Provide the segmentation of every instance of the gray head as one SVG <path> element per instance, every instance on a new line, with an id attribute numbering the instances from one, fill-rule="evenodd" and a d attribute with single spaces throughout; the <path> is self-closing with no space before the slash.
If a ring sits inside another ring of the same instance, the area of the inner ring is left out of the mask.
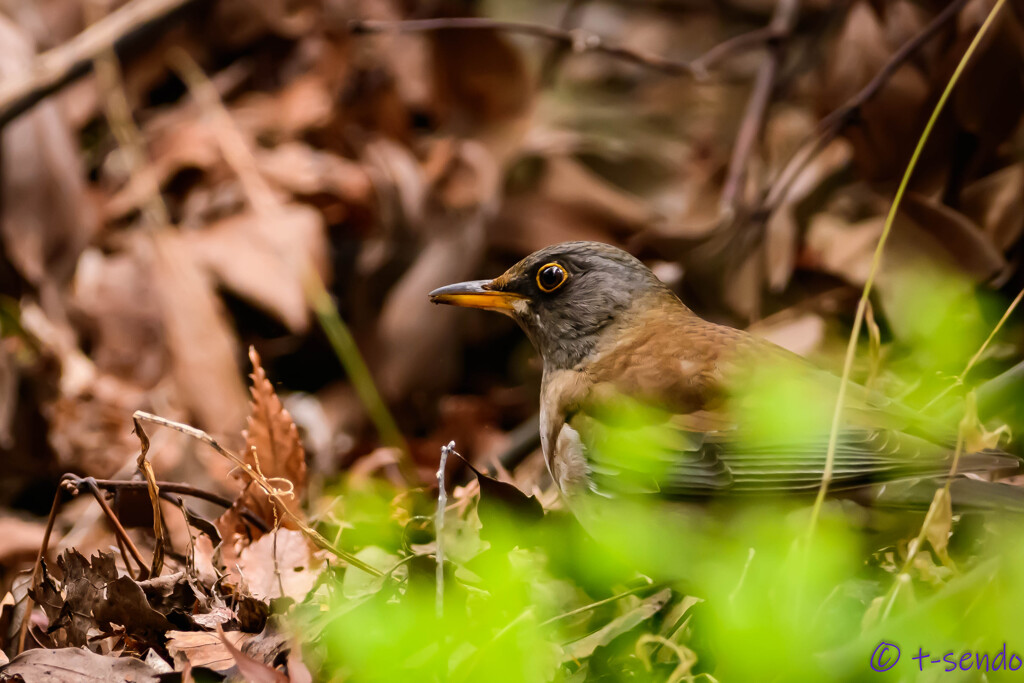
<path id="1" fill-rule="evenodd" d="M 498 311 L 511 317 L 521 326 L 541 355 L 547 369 L 571 368 L 588 355 L 597 342 L 597 335 L 639 300 L 651 296 L 675 296 L 641 261 L 621 249 L 597 242 L 578 241 L 558 244 L 534 252 L 495 279 L 460 283 L 440 288 L 429 294 L 433 302 Z"/>

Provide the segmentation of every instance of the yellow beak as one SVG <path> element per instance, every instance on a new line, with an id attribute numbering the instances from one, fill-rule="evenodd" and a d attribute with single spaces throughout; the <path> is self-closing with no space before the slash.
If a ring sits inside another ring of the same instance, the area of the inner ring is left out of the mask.
<path id="1" fill-rule="evenodd" d="M 515 302 L 527 299 L 520 294 L 492 289 L 492 280 L 478 280 L 449 285 L 430 292 L 429 296 L 431 301 L 435 303 L 497 311 L 507 314 L 513 312 Z"/>

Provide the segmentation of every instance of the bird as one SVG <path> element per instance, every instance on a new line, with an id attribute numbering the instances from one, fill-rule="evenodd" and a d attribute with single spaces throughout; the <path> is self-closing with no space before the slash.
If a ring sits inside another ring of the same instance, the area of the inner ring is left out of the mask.
<path id="1" fill-rule="evenodd" d="M 528 255 L 496 278 L 451 284 L 428 293 L 431 302 L 498 312 L 514 319 L 541 357 L 543 368 L 540 395 L 540 441 L 549 473 L 566 501 L 643 496 L 690 502 L 776 498 L 809 499 L 817 495 L 825 471 L 831 420 L 803 429 L 772 431 L 772 423 L 788 412 L 813 412 L 821 407 L 830 419 L 841 379 L 800 356 L 743 330 L 710 322 L 697 315 L 641 261 L 622 249 L 598 242 L 576 241 L 552 245 Z M 828 487 L 829 494 L 884 507 L 927 508 L 935 491 L 946 484 L 956 460 L 953 504 L 969 509 L 1024 508 L 1024 488 L 987 480 L 1017 471 L 1017 457 L 993 448 L 956 455 L 956 431 L 879 392 L 850 381 Z M 795 391 L 781 389 L 789 382 Z"/>

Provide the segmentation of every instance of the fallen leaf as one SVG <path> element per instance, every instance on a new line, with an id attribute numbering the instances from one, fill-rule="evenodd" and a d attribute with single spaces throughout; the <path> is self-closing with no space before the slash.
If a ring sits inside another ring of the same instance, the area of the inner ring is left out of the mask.
<path id="1" fill-rule="evenodd" d="M 239 673 L 245 680 L 255 683 L 289 683 L 289 678 L 285 674 L 262 663 L 245 654 L 236 647 L 226 638 L 223 630 L 218 626 L 217 631 L 222 643 L 234 660 Z"/>
<path id="2" fill-rule="evenodd" d="M 156 671 L 143 662 L 130 656 L 117 657 L 100 655 L 82 648 L 70 648 L 48 649 L 39 648 L 26 651 L 14 658 L 1 672 L 5 680 L 17 677 L 25 683 L 90 683 L 98 681 L 130 681 L 134 683 L 159 683 Z"/>
<path id="3" fill-rule="evenodd" d="M 314 148 L 305 143 L 295 142 L 286 142 L 269 149 L 260 148 L 255 151 L 257 165 L 262 175 L 282 189 L 295 194 L 314 195 L 322 193 L 334 195 L 349 203 L 358 204 L 369 204 L 373 198 L 373 186 L 368 174 L 361 164 L 324 150 Z"/>
<path id="4" fill-rule="evenodd" d="M 153 251 L 152 276 L 158 295 L 172 368 L 181 399 L 195 416 L 199 426 L 217 435 L 236 433 L 244 419 L 245 393 L 237 367 L 235 353 L 238 343 L 234 332 L 228 323 L 221 303 L 213 292 L 213 284 L 190 254 L 187 244 L 177 235 L 168 230 L 153 235 Z"/>
<path id="5" fill-rule="evenodd" d="M 985 231 L 999 250 L 1005 251 L 1017 243 L 1024 229 L 1024 194 L 1021 190 L 1024 185 L 1024 161 L 1004 168 L 980 179 L 965 188 L 960 197 L 961 210 Z"/>
<path id="6" fill-rule="evenodd" d="M 250 348 L 249 355 L 252 364 L 251 413 L 247 420 L 247 428 L 243 433 L 246 445 L 244 457 L 248 464 L 270 481 L 271 485 L 291 493 L 283 497 L 285 506 L 295 515 L 302 517 L 301 500 L 306 488 L 306 471 L 305 452 L 294 421 L 282 404 L 260 363 L 260 359 L 254 348 Z M 246 508 L 261 518 L 270 526 L 277 522 L 289 529 L 295 528 L 294 522 L 275 510 L 275 505 L 265 491 L 245 475 L 237 474 L 248 483 L 231 508 L 222 515 L 216 524 L 228 546 L 236 546 L 245 538 L 259 538 L 260 534 L 241 518 L 240 509 Z"/>
<path id="7" fill-rule="evenodd" d="M 10 567 L 32 560 L 39 550 L 45 529 L 45 525 L 36 521 L 31 521 L 5 515 L 0 517 L 0 538 L 4 539 L 0 547 L 0 566 Z"/>
<path id="8" fill-rule="evenodd" d="M 908 61 L 898 68 L 876 94 L 861 107 L 857 125 L 847 127 L 843 134 L 853 143 L 855 160 L 863 175 L 870 180 L 888 178 L 902 171 L 918 137 L 924 105 L 929 95 L 928 84 L 918 67 Z M 839 107 L 872 79 L 890 58 L 892 50 L 886 39 L 881 19 L 868 1 L 859 0 L 852 5 L 836 39 L 821 80 L 824 103 L 829 110 Z"/>
<path id="9" fill-rule="evenodd" d="M 225 647 L 222 638 L 216 632 L 204 631 L 172 631 L 167 632 L 167 650 L 178 661 L 186 661 L 193 667 L 206 667 L 219 672 L 227 671 L 235 665 L 234 659 Z M 238 631 L 223 632 L 223 637 L 237 648 L 257 638 L 259 634 L 251 634 Z"/>
<path id="10" fill-rule="evenodd" d="M 268 312 L 295 332 L 305 332 L 309 326 L 310 316 L 303 285 L 307 268 L 318 264 L 320 273 L 325 275 L 327 247 L 323 221 L 319 212 L 305 205 L 291 204 L 281 208 L 272 221 L 254 211 L 248 211 L 217 221 L 201 230 L 186 233 L 185 242 L 195 261 L 208 271 L 218 282 L 241 297 Z"/>
<path id="11" fill-rule="evenodd" d="M 268 601 L 275 598 L 287 597 L 301 603 L 315 585 L 324 566 L 323 560 L 318 556 L 308 539 L 301 532 L 282 528 L 265 535 L 241 551 L 237 560 L 228 565 L 227 572 L 232 581 L 245 587 L 258 600 Z"/>
<path id="12" fill-rule="evenodd" d="M 93 615 L 98 624 L 102 626 L 109 623 L 118 624 L 124 627 L 133 637 L 147 641 L 158 639 L 173 625 L 164 616 L 151 607 L 142 588 L 131 577 L 123 576 L 106 584 L 102 597 L 93 607 Z"/>
<path id="13" fill-rule="evenodd" d="M 77 143 L 54 102 L 44 100 L 31 110 L 5 126 L 0 137 L 3 153 L 0 164 L 0 231 L 7 257 L 28 281 L 38 286 L 45 282 L 62 283 L 70 277 L 79 253 L 93 237 L 99 228 L 95 209 L 87 197 Z M 17 77 L 31 68 L 34 51 L 30 38 L 5 17 L 0 14 L 0 80 Z"/>
<path id="14" fill-rule="evenodd" d="M 942 244 L 949 256 L 963 272 L 971 276 L 978 282 L 984 282 L 1003 272 L 1007 266 L 1006 261 L 989 236 L 966 216 L 943 204 L 910 191 L 905 195 L 900 211 Z"/>

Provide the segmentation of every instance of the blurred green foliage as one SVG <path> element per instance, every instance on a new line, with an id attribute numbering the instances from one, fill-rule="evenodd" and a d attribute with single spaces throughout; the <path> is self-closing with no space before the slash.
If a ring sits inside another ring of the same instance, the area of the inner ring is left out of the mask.
<path id="1" fill-rule="evenodd" d="M 999 652 L 1024 654 L 1024 526 L 1015 516 L 960 515 L 932 530 L 940 537 L 952 535 L 949 561 L 925 542 L 908 562 L 908 544 L 922 526 L 924 510 L 881 513 L 838 501 L 828 502 L 812 539 L 807 536 L 809 512 L 806 499 L 762 499 L 746 504 L 668 504 L 651 495 L 678 451 L 699 446 L 664 413 L 627 400 L 605 411 L 595 428 L 595 479 L 601 483 L 602 468 L 618 473 L 614 497 L 592 495 L 574 502 L 573 513 L 550 509 L 541 517 L 536 503 L 511 486 L 482 481 L 479 493 L 453 492 L 445 527 L 446 557 L 443 615 L 436 613 L 435 548 L 430 517 L 435 500 L 424 492 L 398 492 L 376 482 L 338 492 L 341 545 L 386 574 L 384 579 L 341 567 L 290 614 L 290 624 L 303 635 L 325 681 L 776 681 L 947 680 L 950 657 L 961 667 L 951 680 L 1006 680 L 1016 673 L 991 670 Z M 903 281 L 900 298 L 915 301 L 900 325 L 899 342 L 923 368 L 958 372 L 987 334 L 985 304 L 959 283 L 924 276 Z M 834 395 L 808 374 L 770 365 L 755 368 L 730 402 L 748 445 L 818 439 L 827 436 Z"/>

